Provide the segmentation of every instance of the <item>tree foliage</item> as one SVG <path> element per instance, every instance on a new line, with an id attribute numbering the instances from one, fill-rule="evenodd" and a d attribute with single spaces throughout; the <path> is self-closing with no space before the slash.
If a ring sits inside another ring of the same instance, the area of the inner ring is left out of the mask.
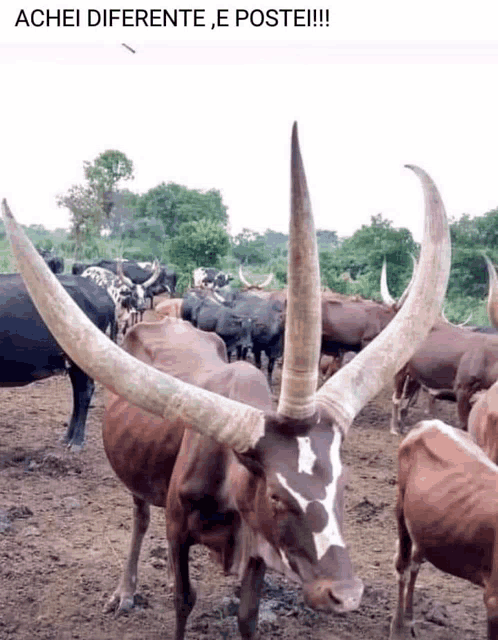
<path id="1" fill-rule="evenodd" d="M 225 228 L 228 222 L 227 207 L 223 204 L 221 193 L 217 190 L 202 191 L 185 187 L 172 182 L 168 183 L 163 182 L 145 193 L 139 199 L 137 209 L 137 218 L 151 218 L 159 220 L 163 223 L 166 234 L 171 237 L 175 237 L 183 224 L 205 219 Z"/>
<path id="2" fill-rule="evenodd" d="M 407 228 L 394 228 L 391 221 L 384 219 L 381 214 L 372 216 L 370 225 L 364 225 L 349 238 L 344 239 L 341 245 L 336 250 L 319 252 L 323 284 L 342 293 L 356 293 L 365 297 L 380 298 L 380 275 L 383 262 L 386 258 L 388 269 L 388 282 L 391 295 L 399 298 L 410 278 L 412 271 L 412 261 L 409 255 L 418 253 L 417 246 Z"/>
<path id="3" fill-rule="evenodd" d="M 85 184 L 71 186 L 66 193 L 56 196 L 57 205 L 68 209 L 70 213 L 71 232 L 75 245 L 75 256 L 80 257 L 84 242 L 94 242 L 95 238 L 99 236 L 102 230 L 112 228 L 111 215 L 115 202 L 114 197 L 119 181 L 133 179 L 133 163 L 121 151 L 109 150 L 102 153 L 92 162 L 84 161 Z"/>
<path id="4" fill-rule="evenodd" d="M 181 224 L 176 235 L 171 241 L 170 254 L 172 261 L 183 269 L 199 267 L 219 267 L 221 258 L 227 254 L 230 247 L 229 235 L 219 224 L 207 218 L 196 221 L 191 221 Z"/>

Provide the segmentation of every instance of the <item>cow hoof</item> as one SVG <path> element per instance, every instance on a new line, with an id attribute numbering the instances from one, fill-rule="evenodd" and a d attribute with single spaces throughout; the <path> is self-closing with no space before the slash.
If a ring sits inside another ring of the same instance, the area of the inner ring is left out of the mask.
<path id="1" fill-rule="evenodd" d="M 127 594 L 120 594 L 119 592 L 115 592 L 111 597 L 104 607 L 104 613 L 109 613 L 114 612 L 116 617 L 128 612 L 134 607 L 134 596 Z"/>
<path id="2" fill-rule="evenodd" d="M 68 442 L 67 445 L 67 447 L 71 453 L 80 453 L 83 449 L 84 444 L 76 444 Z"/>

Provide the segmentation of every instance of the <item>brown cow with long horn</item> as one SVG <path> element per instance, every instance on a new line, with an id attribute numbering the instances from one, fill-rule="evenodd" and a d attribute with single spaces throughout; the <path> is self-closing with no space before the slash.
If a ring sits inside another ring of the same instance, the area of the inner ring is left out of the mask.
<path id="1" fill-rule="evenodd" d="M 364 585 L 355 577 L 342 532 L 342 521 L 345 478 L 340 456 L 341 444 L 355 416 L 368 401 L 378 393 L 415 350 L 438 315 L 448 279 L 450 259 L 449 233 L 445 213 L 437 188 L 421 169 L 410 167 L 422 181 L 426 204 L 424 243 L 417 276 L 406 303 L 384 332 L 316 392 L 321 332 L 320 282 L 315 232 L 295 125 L 292 133 L 289 283 L 282 390 L 276 414 L 271 411 L 271 394 L 263 375 L 246 362 L 227 363 L 225 350 L 216 336 L 203 334 L 183 322 L 144 323 L 133 328 L 125 339 L 126 352 L 113 344 L 82 317 L 14 221 L 5 201 L 2 208 L 18 265 L 43 318 L 69 356 L 111 391 L 103 428 L 104 445 L 112 467 L 133 494 L 135 505 L 131 550 L 122 579 L 108 606 L 126 610 L 133 604 L 140 547 L 148 525 L 150 504 L 164 508 L 175 582 L 176 640 L 184 638 L 186 620 L 196 600 L 188 575 L 188 550 L 191 545 L 202 542 L 214 551 L 228 571 L 240 572 L 242 581 L 238 619 L 242 638 L 254 638 L 260 594 L 267 565 L 303 583 L 306 602 L 316 609 L 343 612 L 358 608 Z"/>

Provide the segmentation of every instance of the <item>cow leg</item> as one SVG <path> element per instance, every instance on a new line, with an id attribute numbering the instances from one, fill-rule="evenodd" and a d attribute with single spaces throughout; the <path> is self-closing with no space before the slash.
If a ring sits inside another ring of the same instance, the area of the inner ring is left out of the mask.
<path id="1" fill-rule="evenodd" d="M 408 640 L 410 637 L 411 626 L 406 623 L 412 619 L 413 608 L 412 605 L 412 597 L 415 580 L 412 580 L 413 574 L 409 569 L 412 557 L 412 541 L 408 531 L 404 517 L 402 505 L 398 503 L 397 507 L 398 535 L 399 533 L 397 554 L 395 558 L 395 568 L 398 575 L 398 592 L 396 610 L 391 623 L 389 640 Z M 407 581 L 410 573 L 409 585 L 407 590 Z M 412 589 L 411 595 L 409 595 L 410 585 Z M 406 611 L 409 604 L 410 612 Z"/>
<path id="2" fill-rule="evenodd" d="M 261 558 L 256 558 L 250 557 L 242 581 L 241 588 L 240 601 L 238 613 L 238 625 L 241 636 L 245 640 L 251 640 L 254 636 L 257 626 L 259 606 L 266 567 L 264 560 Z"/>
<path id="3" fill-rule="evenodd" d="M 111 597 L 104 608 L 104 612 L 116 611 L 116 615 L 123 612 L 129 611 L 134 605 L 134 598 L 137 582 L 137 567 L 142 544 L 144 537 L 149 525 L 150 519 L 150 505 L 136 496 L 133 496 L 134 504 L 132 540 L 129 553 L 121 579 L 116 590 Z"/>
<path id="4" fill-rule="evenodd" d="M 392 408 L 390 428 L 390 433 L 394 435 L 400 435 L 400 423 L 401 425 L 400 416 L 400 410 L 401 398 L 396 395 L 396 391 L 394 391 L 392 398 Z"/>
<path id="5" fill-rule="evenodd" d="M 118 330 L 118 326 L 117 319 L 113 318 L 110 323 L 110 338 L 113 342 L 117 343 Z"/>
<path id="6" fill-rule="evenodd" d="M 275 357 L 269 354 L 268 359 L 268 381 L 271 387 L 272 381 L 272 376 L 275 363 Z"/>
<path id="7" fill-rule="evenodd" d="M 261 350 L 259 349 L 254 349 L 254 347 L 253 346 L 253 351 L 255 363 L 258 369 L 261 369 Z"/>
<path id="8" fill-rule="evenodd" d="M 495 549 L 491 574 L 484 590 L 484 602 L 486 607 L 488 620 L 488 640 L 498 640 L 498 556 L 495 543 Z"/>
<path id="9" fill-rule="evenodd" d="M 174 540 L 169 540 L 170 546 L 171 562 L 174 578 L 174 596 L 176 615 L 176 623 L 175 640 L 183 640 L 184 637 L 187 620 L 196 602 L 196 593 L 190 582 L 188 561 L 189 551 L 192 542 L 190 537 L 180 541 L 176 535 Z"/>
<path id="10" fill-rule="evenodd" d="M 68 371 L 72 386 L 73 396 L 73 410 L 64 440 L 72 451 L 79 451 L 83 446 L 85 435 L 85 427 L 88 410 L 95 386 L 94 381 L 78 367 L 72 362 Z"/>
<path id="11" fill-rule="evenodd" d="M 395 378 L 394 389 L 392 399 L 392 410 L 390 432 L 395 435 L 400 435 L 402 432 L 402 427 L 409 408 L 413 405 L 417 397 L 418 392 L 420 388 L 420 383 L 401 372 Z"/>
<path id="12" fill-rule="evenodd" d="M 400 407 L 404 393 L 404 391 L 408 377 L 403 368 L 402 370 L 397 373 L 394 379 L 394 387 L 392 399 L 392 408 L 390 428 L 390 432 L 395 435 L 400 435 Z"/>
<path id="13" fill-rule="evenodd" d="M 472 406 L 470 400 L 474 392 L 479 389 L 471 390 L 473 389 L 461 389 L 461 388 L 457 390 L 457 409 L 461 424 L 463 430 L 467 430 L 467 425 L 469 416 Z"/>
<path id="14" fill-rule="evenodd" d="M 435 416 L 436 399 L 435 395 L 431 393 L 431 390 L 426 388 L 425 390 L 427 394 L 427 406 L 425 411 L 426 415 L 430 416 L 431 417 Z"/>

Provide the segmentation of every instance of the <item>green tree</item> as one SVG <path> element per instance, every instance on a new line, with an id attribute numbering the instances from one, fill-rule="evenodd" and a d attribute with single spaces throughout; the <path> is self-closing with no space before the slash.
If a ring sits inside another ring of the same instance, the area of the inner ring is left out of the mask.
<path id="1" fill-rule="evenodd" d="M 482 299 L 487 295 L 488 287 L 488 274 L 482 252 L 486 252 L 491 259 L 496 262 L 498 257 L 498 253 L 495 249 L 498 245 L 498 210 L 491 210 L 482 216 L 473 218 L 466 214 L 462 215 L 458 220 L 453 219 L 450 224 L 450 232 L 452 244 L 452 265 L 447 294 L 447 298 L 453 302 L 460 298 L 466 298 Z"/>
<path id="2" fill-rule="evenodd" d="M 219 267 L 220 259 L 228 253 L 230 246 L 229 236 L 223 227 L 208 218 L 204 218 L 197 221 L 191 221 L 181 224 L 175 237 L 171 239 L 170 256 L 173 262 L 183 269 L 199 267 Z"/>
<path id="3" fill-rule="evenodd" d="M 339 244 L 339 239 L 336 231 L 318 229 L 316 232 L 317 238 L 317 242 L 319 249 L 332 249 L 336 248 Z"/>
<path id="4" fill-rule="evenodd" d="M 102 209 L 108 221 L 114 204 L 113 199 L 113 195 L 119 182 L 123 180 L 129 180 L 133 179 L 133 163 L 123 152 L 116 150 L 108 150 L 99 154 L 93 162 L 84 161 L 84 174 L 90 188 L 96 192 L 101 202 Z"/>
<path id="5" fill-rule="evenodd" d="M 137 217 L 152 218 L 162 221 L 165 231 L 170 237 L 174 237 L 184 223 L 197 221 L 201 219 L 209 220 L 225 228 L 228 222 L 227 207 L 223 204 L 220 192 L 214 189 L 203 191 L 192 189 L 171 182 L 161 184 L 151 189 L 141 196 L 138 203 Z"/>
<path id="6" fill-rule="evenodd" d="M 232 247 L 232 255 L 241 263 L 247 265 L 264 264 L 268 258 L 265 237 L 250 229 L 244 228 L 243 231 L 234 237 Z"/>
<path id="7" fill-rule="evenodd" d="M 75 243 L 75 256 L 79 257 L 84 242 L 89 241 L 91 237 L 97 238 L 103 229 L 111 230 L 111 213 L 115 204 L 116 188 L 120 180 L 128 180 L 133 178 L 133 164 L 121 151 L 109 150 L 102 153 L 92 162 L 84 161 L 84 173 L 87 184 L 71 186 L 65 194 L 58 195 L 56 199 L 58 206 L 69 209 L 71 222 L 71 233 Z"/>
<path id="8" fill-rule="evenodd" d="M 74 257 L 77 259 L 81 258 L 82 250 L 84 243 L 89 241 L 91 237 L 96 235 L 100 230 L 101 210 L 96 192 L 88 186 L 74 185 L 68 189 L 67 194 L 58 195 L 56 199 L 57 205 L 68 209 L 70 214 L 71 234 L 74 241 Z"/>
<path id="9" fill-rule="evenodd" d="M 394 297 L 400 297 L 410 278 L 412 271 L 412 262 L 409 254 L 417 254 L 417 247 L 409 230 L 404 228 L 394 228 L 391 221 L 384 219 L 381 214 L 372 216 L 370 225 L 364 225 L 349 238 L 344 239 L 338 248 L 330 252 L 321 251 L 322 280 L 327 286 L 345 293 L 356 293 L 368 297 L 380 298 L 380 276 L 383 260 L 387 259 L 389 290 Z"/>

